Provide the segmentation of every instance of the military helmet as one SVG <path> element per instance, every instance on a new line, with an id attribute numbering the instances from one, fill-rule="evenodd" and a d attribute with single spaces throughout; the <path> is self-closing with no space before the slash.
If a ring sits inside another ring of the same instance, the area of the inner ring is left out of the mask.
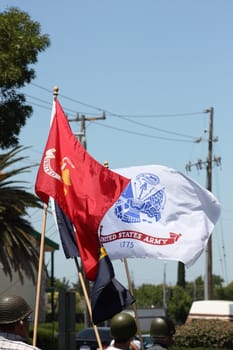
<path id="1" fill-rule="evenodd" d="M 11 296 L 0 296 L 0 324 L 10 324 L 24 319 L 31 314 L 32 310 L 30 307 L 22 297 L 14 295 L 9 295 Z"/>
<path id="2" fill-rule="evenodd" d="M 127 313 L 123 312 L 116 314 L 111 320 L 110 324 L 110 328 L 111 334 L 113 338 L 119 341 L 125 341 L 135 336 L 137 329 L 136 323 L 134 317 Z"/>
<path id="3" fill-rule="evenodd" d="M 175 327 L 172 321 L 172 320 L 167 317 L 157 317 L 152 320 L 150 330 L 150 335 L 156 337 L 166 337 L 171 336 L 175 334 Z"/>

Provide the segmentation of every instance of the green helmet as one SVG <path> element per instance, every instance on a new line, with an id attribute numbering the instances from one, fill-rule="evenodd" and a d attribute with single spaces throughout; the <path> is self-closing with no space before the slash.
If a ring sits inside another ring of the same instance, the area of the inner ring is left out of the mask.
<path id="1" fill-rule="evenodd" d="M 22 297 L 14 295 L 9 295 L 11 296 L 1 296 L 0 299 L 0 324 L 10 324 L 24 319 L 32 313 L 32 309 L 30 307 Z"/>
<path id="2" fill-rule="evenodd" d="M 152 320 L 151 325 L 150 331 L 150 335 L 154 337 L 167 337 L 171 336 L 175 334 L 175 327 L 172 321 L 172 320 L 167 317 L 157 317 Z"/>
<path id="3" fill-rule="evenodd" d="M 111 319 L 110 326 L 110 328 L 111 334 L 114 339 L 118 341 L 126 341 L 135 336 L 136 335 L 137 329 L 136 323 L 134 317 L 127 313 L 122 312 L 117 314 Z"/>

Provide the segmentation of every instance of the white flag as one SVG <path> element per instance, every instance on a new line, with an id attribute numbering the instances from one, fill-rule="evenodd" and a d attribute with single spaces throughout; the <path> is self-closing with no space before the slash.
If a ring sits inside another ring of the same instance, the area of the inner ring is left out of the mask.
<path id="1" fill-rule="evenodd" d="M 105 247 L 111 259 L 155 257 L 159 259 L 180 261 L 189 266 L 193 264 L 202 253 L 220 215 L 220 204 L 213 194 L 188 177 L 174 169 L 158 165 L 147 165 L 114 170 L 132 180 L 117 201 L 107 212 L 100 223 L 99 230 L 100 241 Z"/>

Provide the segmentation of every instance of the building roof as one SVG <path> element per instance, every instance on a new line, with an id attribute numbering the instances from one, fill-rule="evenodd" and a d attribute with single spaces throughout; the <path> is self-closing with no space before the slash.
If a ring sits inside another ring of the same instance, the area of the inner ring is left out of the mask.
<path id="1" fill-rule="evenodd" d="M 45 236 L 44 247 L 44 251 L 47 252 L 52 252 L 56 250 L 59 250 L 59 244 L 58 244 L 55 242 L 46 237 Z M 31 232 L 32 237 L 38 242 L 40 242 L 41 238 L 41 234 L 35 230 Z"/>

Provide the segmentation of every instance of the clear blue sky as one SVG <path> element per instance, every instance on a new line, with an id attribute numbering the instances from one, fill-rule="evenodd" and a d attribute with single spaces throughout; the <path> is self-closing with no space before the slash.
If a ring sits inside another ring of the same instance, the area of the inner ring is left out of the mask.
<path id="1" fill-rule="evenodd" d="M 214 143 L 214 155 L 222 157 L 222 166 L 213 168 L 213 192 L 222 204 L 222 214 L 213 236 L 213 272 L 222 276 L 227 283 L 233 280 L 232 224 L 233 220 L 232 195 L 232 160 L 233 140 L 232 136 L 233 124 L 232 118 L 233 56 L 233 2 L 229 0 L 219 1 L 214 0 L 176 1 L 158 0 L 134 1 L 130 0 L 106 1 L 75 0 L 65 1 L 12 1 L 1 0 L 0 7 L 1 11 L 10 6 L 16 6 L 29 13 L 32 19 L 40 22 L 42 33 L 50 34 L 51 46 L 39 56 L 38 62 L 35 66 L 37 77 L 24 91 L 28 101 L 34 107 L 34 113 L 21 133 L 20 144 L 33 146 L 30 152 L 30 162 L 39 162 L 48 135 L 53 87 L 58 84 L 60 94 L 59 99 L 65 111 L 70 118 L 75 118 L 76 112 L 84 113 L 88 116 L 100 116 L 105 109 L 107 117 L 104 121 L 87 123 L 87 148 L 90 154 L 101 163 L 108 159 L 111 169 L 146 164 L 159 164 L 169 166 L 185 172 L 185 164 L 190 160 L 193 164 L 199 159 L 206 160 L 208 148 L 209 113 L 202 113 L 207 108 L 214 107 L 214 136 L 218 136 L 219 141 Z M 136 286 L 145 283 L 162 283 L 165 265 L 167 284 L 175 284 L 177 275 L 177 262 L 166 263 L 155 260 L 142 260 L 128 259 L 129 268 Z M 62 250 L 55 254 L 55 275 L 60 278 L 64 276 L 71 281 L 76 281 L 77 277 L 74 262 L 65 260 Z M 205 253 L 199 259 L 185 274 L 188 281 L 205 274 Z M 190 176 L 206 187 L 206 169 L 198 171 L 193 167 Z M 51 219 L 49 217 L 46 236 L 59 243 L 59 238 Z M 121 262 L 114 263 L 117 276 L 122 283 L 126 282 L 124 267 Z M 30 217 L 37 231 L 41 230 L 42 213 L 36 212 Z M 27 178 L 33 191 L 37 169 Z M 79 131 L 80 123 L 72 123 L 73 131 Z M 193 142 L 197 137 L 203 137 L 204 141 L 198 144 Z"/>

